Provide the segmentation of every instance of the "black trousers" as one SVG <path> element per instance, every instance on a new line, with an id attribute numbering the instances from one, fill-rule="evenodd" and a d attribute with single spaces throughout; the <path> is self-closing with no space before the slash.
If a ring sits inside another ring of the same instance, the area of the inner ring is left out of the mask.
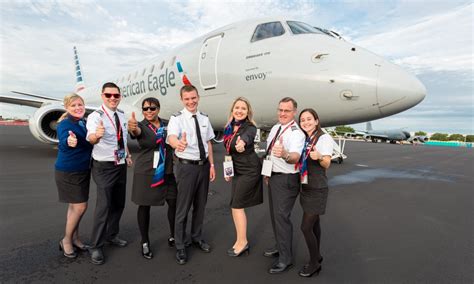
<path id="1" fill-rule="evenodd" d="M 187 216 L 192 205 L 193 207 L 192 216 L 191 237 L 192 241 L 198 241 L 202 240 L 202 227 L 204 218 L 205 208 L 207 201 L 209 185 L 210 166 L 209 162 L 202 165 L 184 164 L 178 161 L 176 161 L 175 171 L 177 183 L 177 197 L 176 206 L 175 229 L 175 241 L 176 249 L 185 249 L 186 236 Z"/>
<path id="2" fill-rule="evenodd" d="M 269 180 L 269 202 L 272 225 L 276 242 L 276 246 L 279 252 L 279 262 L 286 264 L 292 263 L 292 247 L 293 227 L 290 219 L 292 210 L 297 197 L 299 193 L 300 182 L 299 181 L 299 174 L 281 174 L 275 175 L 273 173 Z"/>
<path id="3" fill-rule="evenodd" d="M 92 248 L 99 248 L 103 246 L 106 240 L 115 237 L 119 232 L 119 223 L 125 206 L 126 194 L 127 168 L 127 164 L 115 166 L 113 162 L 101 162 L 93 161 L 92 168 L 92 176 L 97 186 L 97 196 L 91 240 L 91 244 Z"/>

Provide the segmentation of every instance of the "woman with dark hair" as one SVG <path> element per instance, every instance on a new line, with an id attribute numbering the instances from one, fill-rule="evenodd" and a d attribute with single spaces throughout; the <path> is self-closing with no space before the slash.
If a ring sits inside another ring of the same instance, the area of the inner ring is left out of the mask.
<path id="1" fill-rule="evenodd" d="M 229 256 L 236 257 L 249 252 L 249 246 L 247 238 L 247 219 L 244 209 L 250 207 L 263 203 L 263 183 L 261 173 L 261 162 L 254 150 L 254 141 L 256 134 L 256 127 L 253 118 L 253 112 L 249 102 L 246 98 L 240 97 L 235 99 L 231 107 L 229 115 L 229 121 L 225 127 L 224 136 L 224 144 L 227 154 L 226 161 L 231 159 L 233 166 L 233 177 L 225 176 L 226 181 L 232 180 L 232 188 L 230 206 L 232 211 L 232 215 L 236 231 L 236 240 L 233 246 L 227 252 Z"/>
<path id="2" fill-rule="evenodd" d="M 333 141 L 331 136 L 323 132 L 320 126 L 320 121 L 316 112 L 312 109 L 305 109 L 300 113 L 299 122 L 301 127 L 306 135 L 305 145 L 302 151 L 299 164 L 302 187 L 300 197 L 300 203 L 303 209 L 303 218 L 301 228 L 309 251 L 310 261 L 299 271 L 299 275 L 303 277 L 310 277 L 321 270 L 321 263 L 323 259 L 320 252 L 321 233 L 320 220 L 320 215 L 324 215 L 327 202 L 328 192 L 328 183 L 326 173 L 327 168 L 330 166 L 333 149 Z"/>
<path id="3" fill-rule="evenodd" d="M 84 119 L 85 109 L 84 98 L 74 93 L 66 96 L 63 101 L 66 112 L 58 121 L 57 130 L 59 143 L 58 146 L 58 154 L 55 166 L 55 178 L 60 202 L 68 203 L 67 217 L 64 238 L 59 241 L 59 248 L 67 258 L 77 258 L 76 248 L 82 251 L 88 250 L 88 246 L 83 244 L 79 238 L 79 224 L 87 208 L 87 204 L 89 195 L 90 173 L 90 166 L 92 146 L 86 139 L 87 132 Z"/>
<path id="4" fill-rule="evenodd" d="M 134 111 L 128 122 L 128 130 L 132 138 L 137 140 L 139 145 L 140 151 L 135 162 L 132 195 L 132 201 L 138 205 L 137 218 L 141 236 L 141 244 L 142 254 L 144 258 L 149 259 L 153 258 L 149 238 L 150 206 L 163 206 L 166 200 L 168 207 L 168 218 L 170 230 L 170 236 L 168 240 L 168 246 L 174 247 L 174 229 L 176 206 L 177 187 L 175 178 L 173 174 L 173 149 L 165 143 L 166 139 L 168 121 L 160 118 L 158 115 L 160 110 L 160 104 L 158 99 L 150 97 L 143 100 L 142 105 L 142 112 L 144 119 L 139 122 L 136 120 Z"/>

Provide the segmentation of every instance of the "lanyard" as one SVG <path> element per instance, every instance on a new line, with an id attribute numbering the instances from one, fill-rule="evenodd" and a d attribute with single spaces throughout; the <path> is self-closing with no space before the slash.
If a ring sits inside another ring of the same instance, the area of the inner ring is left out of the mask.
<path id="1" fill-rule="evenodd" d="M 234 130 L 233 134 L 226 144 L 226 150 L 229 155 L 230 152 L 230 147 L 231 143 L 241 126 L 240 124 L 235 131 Z"/>
<path id="2" fill-rule="evenodd" d="M 291 124 L 290 124 L 286 127 L 285 127 L 283 131 L 279 133 L 279 135 L 273 139 L 271 144 L 269 148 L 268 147 L 268 152 L 270 152 L 279 137 L 281 137 L 286 130 L 292 126 L 296 122 L 293 120 Z"/>
<path id="3" fill-rule="evenodd" d="M 115 125 L 115 124 L 111 118 L 108 113 L 102 105 L 102 108 L 105 113 L 109 119 L 113 126 L 114 124 L 117 136 L 117 141 L 119 141 L 121 137 L 121 133 L 122 133 L 120 125 Z"/>

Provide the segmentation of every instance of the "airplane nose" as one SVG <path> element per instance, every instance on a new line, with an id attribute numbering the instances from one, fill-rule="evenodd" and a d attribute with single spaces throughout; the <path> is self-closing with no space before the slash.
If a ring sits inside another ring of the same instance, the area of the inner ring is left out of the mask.
<path id="1" fill-rule="evenodd" d="M 380 111 L 383 115 L 390 115 L 398 113 L 410 108 L 421 102 L 426 97 L 426 88 L 415 76 L 410 74 L 396 65 L 389 62 L 383 62 L 380 67 L 377 83 L 377 98 Z"/>

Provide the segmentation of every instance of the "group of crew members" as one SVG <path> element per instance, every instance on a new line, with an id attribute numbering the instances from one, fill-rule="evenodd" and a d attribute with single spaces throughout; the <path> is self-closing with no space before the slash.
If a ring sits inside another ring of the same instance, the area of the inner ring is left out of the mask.
<path id="1" fill-rule="evenodd" d="M 59 142 L 57 160 L 55 166 L 55 177 L 60 202 L 69 203 L 64 236 L 59 242 L 59 247 L 66 258 L 76 258 L 80 251 L 89 252 L 92 264 L 103 264 L 105 260 L 103 249 L 105 244 L 126 247 L 127 241 L 119 237 L 119 225 L 126 199 L 127 168 L 134 164 L 133 185 L 131 199 L 137 206 L 137 218 L 141 239 L 141 251 L 144 258 L 152 260 L 153 254 L 149 237 L 150 207 L 168 205 L 167 215 L 170 227 L 168 246 L 176 248 L 176 261 L 180 264 L 188 263 L 187 248 L 193 246 L 208 254 L 212 248 L 203 238 L 203 225 L 209 185 L 216 177 L 212 142 L 214 132 L 208 116 L 198 110 L 199 98 L 198 90 L 193 85 L 184 85 L 180 91 L 180 98 L 184 108 L 171 116 L 169 121 L 159 116 L 161 106 L 158 99 L 152 97 L 142 100 L 142 120 L 138 122 L 133 111 L 128 119 L 118 107 L 122 97 L 118 86 L 110 82 L 103 85 L 101 95 L 103 104 L 85 120 L 85 104 L 83 98 L 76 94 L 67 95 L 64 99 L 65 114 L 61 118 L 57 127 Z M 242 96 L 234 100 L 231 106 L 227 123 L 224 127 L 224 145 L 226 154 L 224 166 L 225 180 L 232 183 L 230 206 L 236 234 L 235 242 L 226 253 L 232 257 L 248 254 L 250 246 L 247 236 L 247 220 L 245 209 L 263 203 L 263 183 L 268 184 L 268 198 L 275 245 L 264 252 L 264 256 L 276 258 L 269 270 L 271 274 L 282 273 L 292 267 L 293 259 L 292 240 L 293 232 L 290 216 L 298 194 L 303 211 L 301 227 L 308 249 L 310 261 L 299 270 L 299 276 L 308 277 L 319 273 L 323 259 L 320 252 L 321 229 L 319 216 L 325 214 L 328 192 L 326 169 L 330 167 L 333 143 L 332 138 L 321 130 L 319 117 L 313 109 L 304 109 L 296 122 L 297 102 L 288 96 L 280 100 L 277 110 L 278 123 L 274 125 L 268 136 L 266 153 L 263 160 L 256 155 L 254 142 L 257 131 L 250 102 Z M 90 243 L 86 244 L 79 238 L 79 223 L 87 208 L 91 175 L 97 187 L 97 197 Z M 139 154 L 133 160 L 127 145 L 128 134 L 139 143 Z M 191 232 L 186 233 L 188 214 L 192 206 Z"/>

